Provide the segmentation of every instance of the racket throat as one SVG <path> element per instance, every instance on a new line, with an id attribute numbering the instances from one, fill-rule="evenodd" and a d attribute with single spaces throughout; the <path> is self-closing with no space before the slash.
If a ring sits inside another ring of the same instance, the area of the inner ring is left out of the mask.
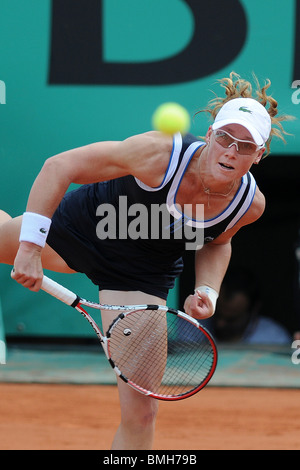
<path id="1" fill-rule="evenodd" d="M 124 376 L 111 358 L 108 359 L 108 360 L 110 364 L 117 376 L 121 378 L 124 382 L 128 383 L 128 379 Z"/>
<path id="2" fill-rule="evenodd" d="M 108 361 L 116 374 L 120 377 L 127 382 L 127 380 L 122 374 L 118 367 L 116 366 L 114 362 L 111 358 L 109 352 L 109 339 L 106 337 L 102 337 L 101 339 L 101 343 L 105 354 L 108 360 Z"/>
<path id="3" fill-rule="evenodd" d="M 109 361 L 111 361 L 111 360 L 109 356 L 108 347 L 108 339 L 105 337 L 101 337 L 99 334 L 98 336 L 99 338 L 103 349 L 106 356 Z"/>

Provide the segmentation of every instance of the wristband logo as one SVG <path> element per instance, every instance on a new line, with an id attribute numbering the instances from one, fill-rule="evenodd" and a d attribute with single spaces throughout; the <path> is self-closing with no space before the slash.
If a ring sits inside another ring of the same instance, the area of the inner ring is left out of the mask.
<path id="1" fill-rule="evenodd" d="M 44 228 L 40 228 L 40 230 L 39 231 L 44 234 L 47 234 L 47 230 Z"/>

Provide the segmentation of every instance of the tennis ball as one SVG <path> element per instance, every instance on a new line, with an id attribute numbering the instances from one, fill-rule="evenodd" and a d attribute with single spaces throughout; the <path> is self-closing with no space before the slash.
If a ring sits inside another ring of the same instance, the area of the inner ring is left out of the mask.
<path id="1" fill-rule="evenodd" d="M 171 102 L 165 103 L 159 106 L 155 111 L 152 118 L 152 122 L 153 128 L 157 130 L 171 135 L 178 132 L 182 134 L 186 134 L 189 130 L 190 126 L 190 117 L 186 109 L 182 106 L 176 103 Z"/>

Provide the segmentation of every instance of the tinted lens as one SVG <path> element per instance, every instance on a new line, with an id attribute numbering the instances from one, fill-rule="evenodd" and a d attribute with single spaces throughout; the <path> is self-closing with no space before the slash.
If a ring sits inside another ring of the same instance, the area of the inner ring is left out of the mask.
<path id="1" fill-rule="evenodd" d="M 248 141 L 243 141 L 236 139 L 231 136 L 227 132 L 221 131 L 217 131 L 213 134 L 215 134 L 215 139 L 217 143 L 218 143 L 225 148 L 229 148 L 232 144 L 236 145 L 237 143 L 237 152 L 242 155 L 250 155 L 254 153 L 257 149 L 257 145 Z"/>
<path id="2" fill-rule="evenodd" d="M 248 142 L 244 142 L 238 141 L 238 146 L 239 148 L 238 153 L 245 155 L 249 155 L 253 154 L 256 150 L 257 148 L 256 144 L 255 144 Z"/>

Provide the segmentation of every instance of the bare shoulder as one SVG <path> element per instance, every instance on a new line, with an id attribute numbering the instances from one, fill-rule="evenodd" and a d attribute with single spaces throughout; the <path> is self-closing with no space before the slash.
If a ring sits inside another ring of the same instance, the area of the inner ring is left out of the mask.
<path id="1" fill-rule="evenodd" d="M 258 187 L 257 185 L 253 201 L 249 209 L 246 213 L 244 217 L 245 217 L 245 224 L 248 224 L 253 222 L 260 218 L 264 212 L 266 206 L 266 202 L 265 197 Z"/>
<path id="2" fill-rule="evenodd" d="M 149 146 L 157 146 L 161 147 L 163 145 L 168 146 L 172 145 L 172 140 L 173 140 L 172 136 L 156 131 L 150 131 L 143 133 L 134 135 L 129 137 L 122 141 L 122 144 L 125 146 L 129 145 L 135 147 L 141 146 L 145 148 Z"/>
<path id="3" fill-rule="evenodd" d="M 151 186 L 156 186 L 160 184 L 165 174 L 169 161 L 173 146 L 173 141 L 172 137 L 155 131 L 151 131 L 141 134 L 135 135 L 126 139 L 119 144 L 120 155 L 128 166 L 129 172 L 145 183 Z"/>
<path id="4" fill-rule="evenodd" d="M 224 244 L 229 243 L 234 235 L 243 227 L 253 223 L 259 219 L 263 214 L 265 209 L 266 203 L 265 197 L 258 187 L 256 187 L 256 191 L 251 205 L 247 211 L 241 219 L 230 229 L 222 233 L 219 237 L 214 240 L 213 244 Z"/>
<path id="5" fill-rule="evenodd" d="M 235 226 L 238 229 L 246 225 L 250 224 L 254 222 L 260 218 L 264 212 L 266 204 L 266 202 L 265 198 L 263 194 L 257 186 L 256 189 L 254 197 L 252 203 L 249 208 L 244 215 Z"/>

